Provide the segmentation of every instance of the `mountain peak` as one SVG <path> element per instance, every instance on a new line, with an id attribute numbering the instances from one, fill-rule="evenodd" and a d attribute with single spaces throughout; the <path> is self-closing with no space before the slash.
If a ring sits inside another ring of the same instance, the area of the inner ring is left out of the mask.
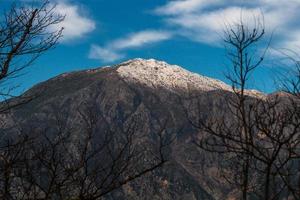
<path id="1" fill-rule="evenodd" d="M 230 87 L 221 81 L 210 78 L 188 71 L 177 65 L 171 65 L 163 61 L 159 61 L 154 59 L 144 59 L 139 58 L 127 61 L 120 64 L 117 69 L 118 74 L 122 77 L 127 81 L 139 83 L 143 84 L 150 87 L 156 88 L 163 87 L 169 90 L 184 89 L 200 89 L 204 91 L 215 90 L 219 89 L 224 90 L 230 90 Z"/>

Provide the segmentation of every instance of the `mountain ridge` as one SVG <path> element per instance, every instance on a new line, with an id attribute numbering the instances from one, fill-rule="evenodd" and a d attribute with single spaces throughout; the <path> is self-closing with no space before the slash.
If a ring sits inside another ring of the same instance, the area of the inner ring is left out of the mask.
<path id="1" fill-rule="evenodd" d="M 63 73 L 58 75 L 43 82 L 37 84 L 25 92 L 25 94 L 37 87 L 41 86 L 50 82 L 59 81 L 70 78 L 77 75 L 85 75 L 92 77 L 107 71 L 115 71 L 122 78 L 127 82 L 132 82 L 144 85 L 148 87 L 163 87 L 168 90 L 174 92 L 177 90 L 186 90 L 184 91 L 195 90 L 206 91 L 221 90 L 233 92 L 231 86 L 228 85 L 220 80 L 205 76 L 197 73 L 191 72 L 180 66 L 176 65 L 169 64 L 166 62 L 153 59 L 149 59 L 135 58 L 136 59 L 131 59 L 115 65 L 109 66 L 103 66 L 90 69 L 76 71 Z M 245 91 L 248 95 L 257 97 L 262 96 L 266 95 L 258 90 L 250 89 Z"/>

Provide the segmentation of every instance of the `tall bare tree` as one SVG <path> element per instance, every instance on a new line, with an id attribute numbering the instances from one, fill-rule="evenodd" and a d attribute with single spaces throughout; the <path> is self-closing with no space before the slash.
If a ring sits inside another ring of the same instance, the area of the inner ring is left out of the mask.
<path id="1" fill-rule="evenodd" d="M 268 96 L 247 90 L 251 81 L 252 75 L 255 70 L 262 65 L 268 45 L 262 53 L 258 54 L 259 45 L 265 34 L 264 23 L 258 18 L 253 18 L 254 28 L 241 21 L 236 24 L 226 26 L 224 34 L 224 40 L 228 58 L 230 62 L 229 73 L 225 75 L 231 84 L 232 90 L 226 97 L 225 112 L 209 115 L 201 113 L 201 103 L 195 103 L 199 111 L 196 117 L 187 112 L 187 116 L 193 126 L 201 132 L 202 136 L 196 138 L 195 142 L 197 146 L 207 151 L 226 155 L 229 168 L 233 169 L 226 178 L 229 183 L 236 185 L 240 188 L 241 199 L 249 199 L 249 193 L 257 195 L 259 199 L 269 200 L 278 198 L 291 188 L 286 184 L 287 180 L 281 181 L 286 169 L 291 167 L 293 160 L 298 158 L 297 152 L 299 141 L 299 125 L 298 112 L 295 106 L 299 104 L 289 98 L 283 97 L 279 95 L 272 95 Z M 290 85 L 294 86 L 298 84 L 294 82 Z"/>
<path id="2" fill-rule="evenodd" d="M 285 57 L 287 62 L 283 64 L 288 70 L 286 74 L 281 74 L 280 82 L 281 86 L 279 89 L 286 95 L 288 95 L 289 99 L 290 106 L 296 114 L 296 120 L 295 121 L 299 120 L 300 116 L 300 108 L 299 104 L 300 96 L 300 62 L 299 55 L 296 51 L 292 50 L 285 50 L 280 52 L 283 54 L 281 55 Z M 281 171 L 280 175 L 282 179 L 288 188 L 290 192 L 295 199 L 300 199 L 300 175 L 299 171 L 300 167 L 299 161 L 300 151 L 300 144 L 299 146 L 300 141 L 299 134 L 298 137 L 294 143 L 289 149 L 289 155 L 292 155 L 292 161 L 288 162 L 288 166 Z M 295 123 L 295 127 L 299 124 Z"/>
<path id="3" fill-rule="evenodd" d="M 35 60 L 41 55 L 57 45 L 59 39 L 62 35 L 62 28 L 59 28 L 59 24 L 64 20 L 64 16 L 58 15 L 55 11 L 55 6 L 48 1 L 45 1 L 36 7 L 25 5 L 13 4 L 9 10 L 5 12 L 0 21 L 0 73 L 1 93 L 2 99 L 12 98 L 12 94 L 11 92 L 14 88 L 11 82 L 7 82 L 22 73 L 24 69 L 32 65 Z M 11 105 L 7 105 L 2 103 L 1 110 L 7 110 L 17 102 L 10 101 Z"/>
<path id="4" fill-rule="evenodd" d="M 253 108 L 249 106 L 253 98 L 248 95 L 246 91 L 247 86 L 247 82 L 251 74 L 263 61 L 264 54 L 258 57 L 258 60 L 253 53 L 253 49 L 263 37 L 265 33 L 264 26 L 262 21 L 257 20 L 254 27 L 251 28 L 242 21 L 235 24 L 226 26 L 224 33 L 224 40 L 227 51 L 227 55 L 231 65 L 229 68 L 230 72 L 226 76 L 231 83 L 233 94 L 227 95 L 228 101 L 226 108 L 230 114 L 229 118 L 233 121 L 228 121 L 227 117 L 224 115 L 210 117 L 203 121 L 203 117 L 198 117 L 198 121 L 191 120 L 194 127 L 206 133 L 207 137 L 195 141 L 198 146 L 208 151 L 214 152 L 231 154 L 234 158 L 239 158 L 234 160 L 235 164 L 234 165 L 238 167 L 237 173 L 241 173 L 236 177 L 239 177 L 236 183 L 239 185 L 241 193 L 241 199 L 247 200 L 248 192 L 250 188 L 249 178 L 250 172 L 250 166 L 252 162 L 252 155 L 246 152 L 250 152 L 252 147 L 249 145 L 253 136 L 253 123 L 249 114 Z"/>
<path id="5" fill-rule="evenodd" d="M 0 22 L 0 87 L 1 103 L 0 110 L 1 114 L 16 106 L 26 103 L 34 97 L 23 97 L 18 99 L 18 101 L 6 100 L 13 97 L 12 90 L 15 88 L 10 81 L 23 73 L 25 68 L 30 67 L 37 58 L 44 53 L 55 46 L 62 35 L 62 29 L 57 26 L 64 20 L 64 16 L 57 15 L 55 11 L 55 6 L 48 1 L 45 1 L 36 7 L 31 7 L 27 5 L 12 4 L 11 8 L 4 12 Z M 17 129 L 17 121 L 14 128 L 16 130 L 15 134 L 16 138 L 10 137 L 4 127 L 1 127 L 0 154 L 0 166 L 1 170 L 0 175 L 0 195 L 2 199 L 11 199 L 17 194 L 17 185 L 13 185 L 19 177 L 11 175 L 16 174 L 24 167 L 26 155 L 25 153 L 30 140 L 25 133 L 23 136 Z M 16 189 L 11 190 L 12 187 Z"/>

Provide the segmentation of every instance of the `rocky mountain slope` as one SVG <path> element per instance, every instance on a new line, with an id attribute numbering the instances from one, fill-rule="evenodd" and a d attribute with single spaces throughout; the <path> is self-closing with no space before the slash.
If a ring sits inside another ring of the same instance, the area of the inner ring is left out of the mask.
<path id="1" fill-rule="evenodd" d="M 40 127 L 51 124 L 49 120 L 54 113 L 60 113 L 67 124 L 76 123 L 77 118 L 75 111 L 84 104 L 93 105 L 95 110 L 99 110 L 112 127 L 127 122 L 132 113 L 139 114 L 142 126 L 139 131 L 141 135 L 150 137 L 153 130 L 151 124 L 155 121 L 168 119 L 168 131 L 176 138 L 170 147 L 169 153 L 170 160 L 166 166 L 139 179 L 106 197 L 108 199 L 154 199 L 177 200 L 227 199 L 234 195 L 234 190 L 223 182 L 217 170 L 218 162 L 222 162 L 222 158 L 216 158 L 200 150 L 192 144 L 192 138 L 198 133 L 187 120 L 187 113 L 195 114 L 199 111 L 206 114 L 224 112 L 224 103 L 226 96 L 231 94 L 231 88 L 223 82 L 192 73 L 176 65 L 170 65 L 164 62 L 153 60 L 134 59 L 114 66 L 75 72 L 63 74 L 33 87 L 25 95 L 39 94 L 39 97 L 28 103 L 13 110 L 10 119 L 6 119 L 7 123 L 14 121 L 24 124 L 30 124 Z M 248 91 L 249 95 L 263 95 L 256 91 Z M 74 137 L 80 137 L 80 132 L 74 132 Z M 197 102 L 193 102 L 193 97 L 197 97 Z"/>

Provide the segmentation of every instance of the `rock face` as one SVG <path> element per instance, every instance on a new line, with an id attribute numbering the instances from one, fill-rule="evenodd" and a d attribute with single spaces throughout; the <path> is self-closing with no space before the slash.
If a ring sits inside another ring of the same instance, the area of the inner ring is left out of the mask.
<path id="1" fill-rule="evenodd" d="M 125 123 L 132 113 L 138 113 L 141 117 L 141 135 L 150 135 L 153 130 L 151 123 L 158 119 L 168 119 L 168 129 L 176 139 L 170 147 L 169 155 L 170 159 L 166 166 L 139 179 L 106 197 L 108 199 L 147 199 L 184 200 L 225 199 L 229 198 L 232 189 L 221 181 L 216 169 L 217 164 L 222 161 L 222 158 L 218 159 L 212 157 L 194 146 L 191 141 L 197 132 L 186 119 L 186 113 L 194 114 L 199 111 L 203 113 L 217 113 L 223 110 L 226 96 L 230 94 L 230 87 L 223 82 L 192 73 L 178 66 L 170 65 L 164 62 L 153 60 L 134 59 L 114 66 L 64 74 L 37 85 L 25 93 L 25 95 L 40 94 L 38 98 L 12 111 L 12 119 L 24 124 L 34 124 L 38 126 L 48 123 L 45 119 L 59 110 L 66 123 L 74 123 L 77 119 L 75 111 L 87 102 L 92 105 L 104 115 L 107 122 L 114 126 Z M 197 96 L 201 107 L 196 107 L 190 97 Z M 258 92 L 248 92 L 256 96 Z M 78 132 L 74 137 L 80 137 L 80 132 Z"/>

